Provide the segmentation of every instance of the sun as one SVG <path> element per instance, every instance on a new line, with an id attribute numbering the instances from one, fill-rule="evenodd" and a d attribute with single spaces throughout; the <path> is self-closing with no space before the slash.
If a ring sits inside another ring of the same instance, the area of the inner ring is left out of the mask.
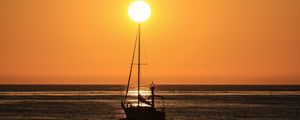
<path id="1" fill-rule="evenodd" d="M 140 1 L 136 1 L 134 2 L 129 6 L 128 13 L 131 19 L 136 22 L 140 23 L 145 21 L 150 17 L 151 13 L 151 9 L 149 5 L 144 1 L 138 0 Z"/>

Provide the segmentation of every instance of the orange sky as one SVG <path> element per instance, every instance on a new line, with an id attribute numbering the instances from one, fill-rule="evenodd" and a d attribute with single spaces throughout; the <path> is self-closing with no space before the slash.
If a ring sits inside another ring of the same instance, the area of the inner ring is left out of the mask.
<path id="1" fill-rule="evenodd" d="M 148 63 L 147 69 L 143 71 L 143 79 L 160 83 L 211 84 L 300 84 L 300 0 L 195 0 L 191 1 L 183 0 L 147 0 L 152 8 L 152 15 L 149 20 L 142 25 L 143 55 L 142 59 Z M 126 84 L 133 44 L 137 26 L 127 15 L 127 9 L 132 0 L 0 0 L 0 84 Z"/>

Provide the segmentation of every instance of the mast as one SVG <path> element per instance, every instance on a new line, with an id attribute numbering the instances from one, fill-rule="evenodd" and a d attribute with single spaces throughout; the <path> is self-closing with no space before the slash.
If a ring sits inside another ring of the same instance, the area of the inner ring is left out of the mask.
<path id="1" fill-rule="evenodd" d="M 138 33 L 139 31 L 138 36 L 138 97 L 139 99 L 140 93 L 140 57 L 141 51 L 140 50 L 141 42 L 140 44 L 141 34 L 140 30 L 141 28 L 141 23 L 139 23 L 138 28 Z M 138 99 L 138 107 L 140 104 L 140 100 Z"/>
<path id="2" fill-rule="evenodd" d="M 140 31 L 141 27 L 141 23 L 139 23 L 138 26 L 138 28 L 135 42 L 134 47 L 132 59 L 130 69 L 128 81 L 127 86 L 125 97 L 124 101 L 126 101 L 129 89 L 130 80 L 131 80 L 132 71 L 134 63 L 135 54 L 136 50 L 136 45 L 138 48 L 138 52 L 137 50 L 138 54 L 138 94 L 137 98 L 138 102 L 138 107 L 140 104 L 140 98 L 139 100 L 140 92 L 140 77 L 141 79 L 140 75 L 141 77 L 140 73 L 141 67 L 140 69 L 141 65 L 140 67 L 141 63 L 140 64 L 141 59 L 141 48 L 140 50 L 141 45 L 140 40 L 141 42 L 141 37 L 140 33 L 141 33 Z"/>

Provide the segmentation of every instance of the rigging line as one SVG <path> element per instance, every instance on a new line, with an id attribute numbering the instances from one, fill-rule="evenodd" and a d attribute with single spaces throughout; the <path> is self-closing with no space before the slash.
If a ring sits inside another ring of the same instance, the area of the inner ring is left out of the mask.
<path id="1" fill-rule="evenodd" d="M 139 40 L 138 44 L 139 42 L 138 47 L 138 97 L 140 94 L 140 46 L 141 44 L 140 43 L 141 39 L 140 41 L 141 37 L 141 32 L 140 31 L 141 27 L 141 23 L 139 23 L 138 32 L 139 30 L 139 36 L 138 40 L 139 38 L 138 42 Z M 138 101 L 138 107 L 140 103 L 140 102 L 139 98 Z"/>
<path id="2" fill-rule="evenodd" d="M 150 71 L 150 67 L 148 63 L 147 53 L 146 48 L 145 40 L 141 41 L 141 46 L 145 46 L 143 47 L 142 48 L 143 53 L 141 54 L 143 54 L 142 59 L 143 62 L 144 60 L 144 64 L 142 63 L 140 64 L 145 66 L 144 67 L 146 68 L 142 70 L 145 71 L 142 73 L 148 73 L 146 72 Z M 147 78 L 146 79 L 148 78 L 148 74 L 143 74 L 143 78 Z M 146 81 L 148 80 L 144 80 L 143 82 L 142 80 L 142 84 L 146 84 Z"/>
<path id="3" fill-rule="evenodd" d="M 130 69 L 128 81 L 127 86 L 125 97 L 125 101 L 126 101 L 129 89 L 130 79 L 131 81 L 132 70 L 133 68 L 135 55 L 137 43 L 139 32 L 139 28 L 137 31 L 136 38 L 134 44 L 134 48 L 132 58 Z"/>

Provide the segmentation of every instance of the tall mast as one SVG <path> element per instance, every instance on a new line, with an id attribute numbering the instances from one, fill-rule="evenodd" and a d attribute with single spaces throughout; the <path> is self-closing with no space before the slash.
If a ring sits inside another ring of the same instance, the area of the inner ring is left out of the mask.
<path id="1" fill-rule="evenodd" d="M 140 41 L 141 37 L 141 32 L 140 31 L 141 27 L 141 23 L 139 23 L 138 28 L 139 33 L 138 40 L 138 97 L 139 99 L 140 91 L 140 55 L 141 53 L 140 48 L 141 44 L 140 43 L 141 39 Z M 138 107 L 140 105 L 140 101 L 138 98 Z"/>

